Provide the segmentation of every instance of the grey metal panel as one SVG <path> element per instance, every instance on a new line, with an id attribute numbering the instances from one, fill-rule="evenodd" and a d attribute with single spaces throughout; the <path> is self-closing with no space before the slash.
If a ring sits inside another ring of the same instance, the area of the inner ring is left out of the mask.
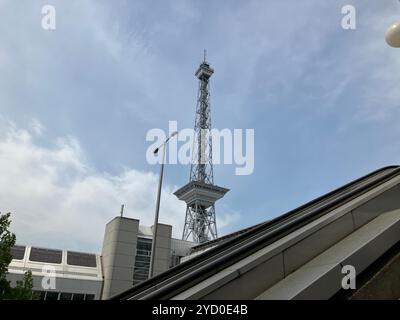
<path id="1" fill-rule="evenodd" d="M 392 212 L 384 213 L 366 225 L 359 229 L 318 256 L 258 296 L 257 299 L 328 299 L 341 289 L 341 282 L 344 276 L 341 272 L 342 266 L 347 265 L 353 266 L 358 274 L 362 271 L 396 243 L 400 238 L 400 209 Z"/>
<path id="2" fill-rule="evenodd" d="M 227 299 L 252 299 L 263 291 L 265 288 L 270 286 L 283 278 L 284 274 L 283 265 L 283 258 L 281 253 L 262 263 L 233 279 L 231 281 L 201 298 L 204 299 L 214 299 L 218 300 Z"/>
<path id="3" fill-rule="evenodd" d="M 375 238 L 373 242 L 369 242 L 352 255 L 343 261 L 343 265 L 352 265 L 356 267 L 357 274 L 359 274 L 367 268 L 371 263 L 371 261 L 374 261 L 380 257 L 386 250 L 392 246 L 398 241 L 400 240 L 400 222 L 396 222 L 396 223 Z M 389 215 L 395 214 L 391 212 L 384 214 Z"/>
<path id="4" fill-rule="evenodd" d="M 352 211 L 352 213 L 354 218 L 355 228 L 358 228 L 367 223 L 382 213 L 391 211 L 400 208 L 400 185 L 398 185 L 372 199 L 363 205 Z"/>
<path id="5" fill-rule="evenodd" d="M 285 275 L 289 274 L 337 242 L 342 239 L 353 231 L 353 221 L 350 213 L 345 215 L 327 225 L 284 251 L 284 257 Z"/>
<path id="6" fill-rule="evenodd" d="M 328 299 L 341 289 L 341 282 L 343 275 L 341 272 L 341 265 L 336 265 L 324 273 L 322 275 L 317 281 L 311 282 L 309 286 L 305 287 L 305 289 L 301 291 L 297 294 L 292 297 L 292 299 L 297 300 L 326 300 Z M 322 268 L 325 266 L 314 266 L 314 268 Z"/>

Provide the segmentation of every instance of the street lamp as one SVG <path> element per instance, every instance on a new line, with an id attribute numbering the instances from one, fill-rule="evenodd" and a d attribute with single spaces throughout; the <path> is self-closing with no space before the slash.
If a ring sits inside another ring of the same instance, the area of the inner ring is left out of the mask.
<path id="1" fill-rule="evenodd" d="M 385 37 L 387 43 L 391 46 L 396 48 L 400 48 L 400 22 L 395 22 L 387 29 Z"/>
<path id="2" fill-rule="evenodd" d="M 157 148 L 154 150 L 154 154 L 158 154 L 158 152 L 162 147 L 162 158 L 160 172 L 158 189 L 155 214 L 153 235 L 151 253 L 151 255 L 149 273 L 149 278 L 153 277 L 154 271 L 155 250 L 156 246 L 156 240 L 158 225 L 160 203 L 162 184 L 164 167 L 165 157 L 166 145 L 171 138 L 178 134 L 178 133 L 179 132 L 175 131 Z"/>

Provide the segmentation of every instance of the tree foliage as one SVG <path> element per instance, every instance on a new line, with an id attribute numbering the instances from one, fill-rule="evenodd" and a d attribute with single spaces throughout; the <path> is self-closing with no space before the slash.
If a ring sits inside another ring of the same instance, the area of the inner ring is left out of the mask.
<path id="1" fill-rule="evenodd" d="M 11 290 L 11 294 L 10 298 L 16 300 L 35 300 L 39 298 L 37 294 L 32 291 L 33 285 L 33 280 L 32 273 L 29 269 L 24 275 L 23 279 L 16 282 L 16 287 Z"/>
<path id="2" fill-rule="evenodd" d="M 0 212 L 0 300 L 5 299 L 15 299 L 22 300 L 37 299 L 37 296 L 32 292 L 33 284 L 33 280 L 31 271 L 26 272 L 22 280 L 17 281 L 16 286 L 12 289 L 10 282 L 7 278 L 8 267 L 12 260 L 11 249 L 15 244 L 16 240 L 16 236 L 9 229 L 11 222 L 10 217 L 10 213 L 2 214 Z"/>

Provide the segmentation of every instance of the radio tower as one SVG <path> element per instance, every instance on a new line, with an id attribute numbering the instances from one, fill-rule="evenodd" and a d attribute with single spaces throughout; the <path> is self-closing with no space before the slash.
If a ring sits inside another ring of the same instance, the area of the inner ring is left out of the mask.
<path id="1" fill-rule="evenodd" d="M 215 208 L 215 201 L 223 197 L 230 190 L 214 185 L 212 155 L 211 118 L 209 84 L 209 80 L 214 71 L 206 60 L 206 52 L 204 49 L 204 59 L 194 75 L 199 79 L 199 85 L 194 132 L 194 143 L 192 153 L 192 158 L 189 183 L 178 190 L 174 193 L 180 200 L 185 201 L 187 206 L 182 240 L 188 240 L 191 234 L 194 242 L 202 243 L 217 238 L 217 232 Z"/>

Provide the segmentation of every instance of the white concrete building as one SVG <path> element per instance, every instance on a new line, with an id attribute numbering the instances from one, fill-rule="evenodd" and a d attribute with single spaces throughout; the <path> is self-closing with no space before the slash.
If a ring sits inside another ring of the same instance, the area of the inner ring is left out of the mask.
<path id="1" fill-rule="evenodd" d="M 51 300 L 91 300 L 100 299 L 103 279 L 100 255 L 63 250 L 59 250 L 17 245 L 12 250 L 13 259 L 9 267 L 9 272 L 8 277 L 14 286 L 16 281 L 22 279 L 23 275 L 26 271 L 31 270 L 33 275 L 34 289 L 41 295 L 42 299 Z"/>
<path id="2" fill-rule="evenodd" d="M 139 220 L 123 217 L 116 217 L 106 225 L 102 251 L 101 255 L 97 254 L 17 245 L 12 248 L 13 259 L 9 267 L 8 278 L 14 286 L 16 281 L 21 279 L 26 271 L 31 270 L 34 282 L 34 290 L 38 292 L 43 300 L 82 300 L 107 299 L 130 288 L 148 278 L 153 228 L 139 225 Z M 187 255 L 195 243 L 172 238 L 172 226 L 159 223 L 154 270 L 156 275 L 178 264 L 183 256 Z"/>

